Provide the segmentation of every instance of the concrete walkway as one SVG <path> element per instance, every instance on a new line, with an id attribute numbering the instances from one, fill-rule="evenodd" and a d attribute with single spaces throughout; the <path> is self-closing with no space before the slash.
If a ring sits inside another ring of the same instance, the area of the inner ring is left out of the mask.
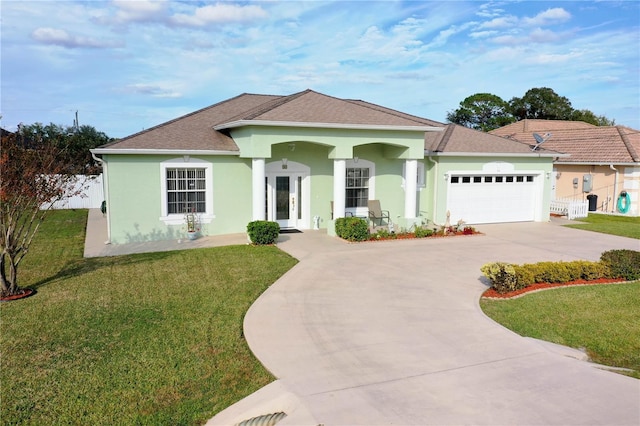
<path id="1" fill-rule="evenodd" d="M 479 308 L 478 298 L 486 286 L 480 278 L 479 268 L 486 262 L 501 260 L 516 263 L 547 260 L 598 259 L 602 251 L 617 248 L 640 250 L 640 241 L 559 227 L 550 222 L 478 226 L 486 235 L 437 239 L 348 244 L 319 231 L 280 235 L 278 246 L 301 261 L 265 292 L 250 309 L 245 318 L 245 334 L 252 351 L 279 380 L 216 415 L 207 425 L 229 425 L 259 415 L 282 411 L 288 414 L 278 425 L 531 425 L 640 425 L 640 381 L 594 367 L 579 352 L 519 336 L 488 319 Z M 101 214 L 90 213 L 85 255 L 107 255 L 197 247 L 191 242 L 140 243 L 123 246 L 105 246 L 100 239 Z M 197 239 L 198 246 L 246 243 L 245 235 Z"/>

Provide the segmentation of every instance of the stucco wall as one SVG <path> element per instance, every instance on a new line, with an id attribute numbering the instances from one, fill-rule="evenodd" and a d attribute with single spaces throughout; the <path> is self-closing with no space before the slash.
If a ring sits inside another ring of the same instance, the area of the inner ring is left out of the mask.
<path id="1" fill-rule="evenodd" d="M 512 167 L 514 172 L 526 172 L 536 174 L 536 181 L 539 185 L 537 221 L 549 221 L 549 213 L 551 185 L 552 159 L 543 157 L 536 158 L 504 157 L 495 158 L 489 157 L 473 157 L 441 156 L 437 158 L 438 166 L 431 167 L 429 176 L 431 184 L 437 183 L 437 188 L 434 197 L 436 207 L 433 213 L 435 223 L 444 223 L 446 219 L 448 188 L 448 184 L 451 174 L 462 172 L 486 173 L 493 174 L 493 170 L 496 170 L 495 164 L 502 163 L 505 170 Z"/>
<path id="2" fill-rule="evenodd" d="M 555 198 L 568 198 L 586 200 L 587 195 L 592 194 L 597 195 L 597 211 L 611 213 L 617 213 L 617 201 L 621 191 L 626 190 L 631 197 L 631 205 L 627 215 L 639 216 L 640 178 L 640 167 L 620 166 L 614 166 L 614 171 L 607 165 L 598 166 L 594 165 L 577 165 L 555 164 L 554 169 L 556 179 Z M 583 192 L 583 179 L 586 174 L 591 176 L 592 187 L 590 192 Z M 577 180 L 577 185 L 574 185 L 574 180 Z"/>

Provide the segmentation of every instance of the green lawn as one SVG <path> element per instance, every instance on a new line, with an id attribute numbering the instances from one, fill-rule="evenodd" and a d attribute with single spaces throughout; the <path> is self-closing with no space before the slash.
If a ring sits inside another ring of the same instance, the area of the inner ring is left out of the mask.
<path id="1" fill-rule="evenodd" d="M 586 222 L 582 224 L 566 225 L 568 227 L 615 235 L 633 238 L 640 239 L 640 217 L 620 216 L 615 215 L 597 214 L 592 213 L 586 218 L 577 219 L 580 222 Z"/>
<path id="2" fill-rule="evenodd" d="M 556 289 L 530 294 L 520 298 L 508 300 L 480 300 L 481 307 L 488 316 L 519 334 L 576 348 L 585 348 L 592 361 L 610 366 L 629 368 L 634 370 L 633 376 L 640 379 L 640 280 L 629 284 L 584 286 Z"/>
<path id="3" fill-rule="evenodd" d="M 255 299 L 272 283 L 295 264 L 296 260 L 274 247 L 237 246 L 91 259 L 82 258 L 87 211 L 54 211 L 46 221 L 19 271 L 20 285 L 36 288 L 37 294 L 29 298 L 0 305 L 0 347 L 2 358 L 0 385 L 2 396 L 0 415 L 3 424 L 169 424 L 173 425 L 202 424 L 217 412 L 272 381 L 272 377 L 251 354 L 243 337 L 242 324 L 244 314 Z"/>

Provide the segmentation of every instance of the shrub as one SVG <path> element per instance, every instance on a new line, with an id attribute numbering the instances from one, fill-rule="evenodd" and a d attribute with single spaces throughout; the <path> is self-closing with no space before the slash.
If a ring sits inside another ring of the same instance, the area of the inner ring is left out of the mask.
<path id="1" fill-rule="evenodd" d="M 493 263 L 486 264 L 481 267 L 482 272 L 491 282 L 491 286 L 499 293 L 507 293 L 525 287 L 525 286 L 520 287 L 517 278 L 514 266 L 510 264 L 502 262 L 495 262 Z"/>
<path id="2" fill-rule="evenodd" d="M 415 233 L 414 233 L 416 238 L 421 238 L 428 237 L 432 236 L 434 232 L 432 229 L 422 227 L 418 227 L 415 229 Z"/>
<path id="3" fill-rule="evenodd" d="M 385 228 L 381 228 L 383 229 L 378 229 L 374 235 L 368 238 L 371 239 L 395 239 L 397 238 L 397 234 L 390 232 Z"/>
<path id="4" fill-rule="evenodd" d="M 466 235 L 471 235 L 476 233 L 476 231 L 474 227 L 469 226 L 465 226 L 463 229 L 463 234 Z"/>
<path id="5" fill-rule="evenodd" d="M 603 252 L 600 259 L 603 264 L 608 268 L 609 276 L 613 278 L 623 278 L 629 281 L 640 279 L 640 252 L 631 250 L 621 249 Z"/>
<path id="6" fill-rule="evenodd" d="M 259 220 L 250 222 L 247 226 L 247 233 L 252 243 L 258 245 L 265 245 L 274 244 L 277 240 L 280 228 L 277 222 Z"/>
<path id="7" fill-rule="evenodd" d="M 336 219 L 335 224 L 336 235 L 348 241 L 364 241 L 368 239 L 369 235 L 368 226 L 366 221 L 360 218 L 354 217 L 345 217 Z"/>
<path id="8" fill-rule="evenodd" d="M 560 283 L 578 280 L 592 280 L 607 277 L 607 269 L 601 262 L 579 261 L 572 261 L 568 262 L 540 262 L 533 264 L 525 264 L 521 266 L 514 266 L 519 284 L 526 286 L 536 283 Z"/>

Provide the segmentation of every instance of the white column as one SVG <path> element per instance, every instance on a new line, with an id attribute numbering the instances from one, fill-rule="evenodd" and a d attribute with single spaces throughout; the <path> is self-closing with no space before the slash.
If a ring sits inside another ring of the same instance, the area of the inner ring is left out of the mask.
<path id="1" fill-rule="evenodd" d="M 265 158 L 252 158 L 252 216 L 253 220 L 265 220 L 265 205 L 266 201 L 265 194 Z"/>
<path id="2" fill-rule="evenodd" d="M 417 189 L 417 159 L 407 159 L 405 162 L 405 218 L 410 219 L 416 218 Z"/>
<path id="3" fill-rule="evenodd" d="M 333 188 L 333 206 L 334 210 L 333 215 L 334 219 L 345 217 L 345 192 L 346 182 L 345 184 L 346 176 L 346 160 L 342 159 L 334 159 Z"/>

